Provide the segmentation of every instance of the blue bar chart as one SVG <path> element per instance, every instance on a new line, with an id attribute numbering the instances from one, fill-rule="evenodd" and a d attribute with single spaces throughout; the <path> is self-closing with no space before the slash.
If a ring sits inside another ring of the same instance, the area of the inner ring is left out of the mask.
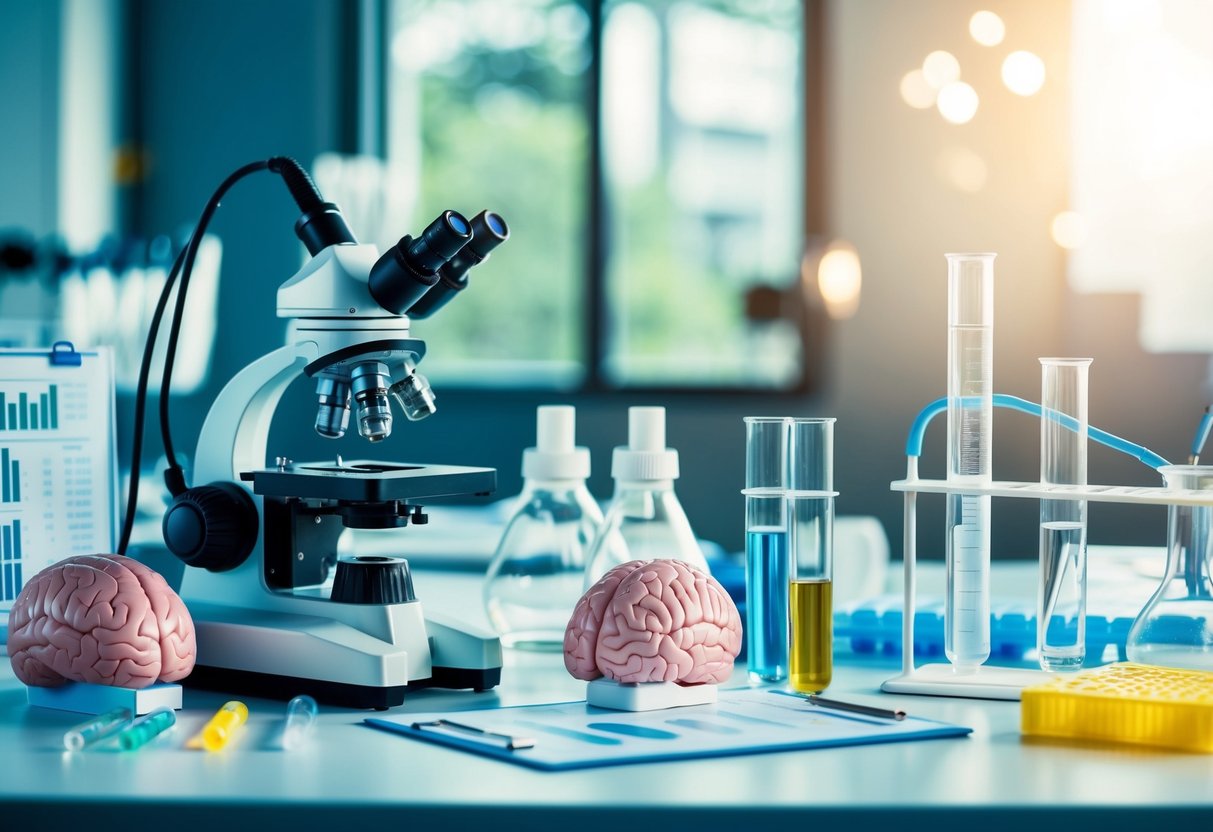
<path id="1" fill-rule="evenodd" d="M 48 384 L 43 391 L 24 391 L 14 392 L 0 391 L 0 431 L 34 431 L 57 430 L 59 426 L 59 400 L 57 384 Z"/>
<path id="2" fill-rule="evenodd" d="M 112 356 L 105 350 L 74 352 L 80 363 L 55 362 L 60 351 L 0 349 L 0 634 L 7 627 L 9 614 L 25 583 L 44 568 L 74 555 L 113 551 L 116 514 L 116 468 Z"/>
<path id="3" fill-rule="evenodd" d="M 11 523 L 0 525 L 0 602 L 11 602 L 15 600 L 23 584 L 22 525 L 20 520 L 15 519 Z"/>
<path id="4" fill-rule="evenodd" d="M 9 448 L 2 448 L 0 452 L 0 503 L 21 503 L 21 472 L 19 460 L 11 456 Z"/>

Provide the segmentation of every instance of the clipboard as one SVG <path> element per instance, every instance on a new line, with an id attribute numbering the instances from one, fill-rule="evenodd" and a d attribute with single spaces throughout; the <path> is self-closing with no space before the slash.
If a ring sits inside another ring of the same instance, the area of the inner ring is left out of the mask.
<path id="1" fill-rule="evenodd" d="M 6 642 L 8 618 L 15 599 L 27 581 L 44 568 L 70 556 L 114 551 L 118 511 L 113 357 L 107 348 L 78 351 L 70 342 L 59 341 L 46 350 L 0 349 L 0 643 Z"/>
<path id="2" fill-rule="evenodd" d="M 465 711 L 451 714 L 423 713 L 365 719 L 368 726 L 538 770 L 559 771 L 619 765 L 966 736 L 972 728 L 913 717 L 890 720 L 826 710 L 782 690 L 745 688 L 720 692 L 716 704 L 643 712 L 623 712 L 589 706 L 585 701 Z"/>

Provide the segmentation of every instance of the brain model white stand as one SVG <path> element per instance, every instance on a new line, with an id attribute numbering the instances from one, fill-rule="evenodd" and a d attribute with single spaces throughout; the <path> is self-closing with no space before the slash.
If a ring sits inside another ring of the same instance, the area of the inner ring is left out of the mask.
<path id="1" fill-rule="evenodd" d="M 587 704 L 613 709 L 639 711 L 716 702 L 716 685 L 730 677 L 742 643 L 742 625 L 736 606 L 715 578 L 683 562 L 670 560 L 630 561 L 611 570 L 581 597 L 567 626 L 564 641 L 565 666 L 575 678 L 587 680 Z"/>

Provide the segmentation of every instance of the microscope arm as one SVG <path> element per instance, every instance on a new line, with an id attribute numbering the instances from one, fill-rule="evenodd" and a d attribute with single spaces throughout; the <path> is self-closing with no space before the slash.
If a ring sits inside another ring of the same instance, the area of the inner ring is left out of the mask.
<path id="1" fill-rule="evenodd" d="M 284 346 L 266 355 L 244 368 L 224 387 L 208 412 L 199 437 L 195 460 L 194 482 L 230 481 L 240 482 L 240 472 L 264 467 L 267 462 L 268 437 L 273 416 L 281 398 L 288 387 L 320 353 L 315 341 L 303 341 Z"/>

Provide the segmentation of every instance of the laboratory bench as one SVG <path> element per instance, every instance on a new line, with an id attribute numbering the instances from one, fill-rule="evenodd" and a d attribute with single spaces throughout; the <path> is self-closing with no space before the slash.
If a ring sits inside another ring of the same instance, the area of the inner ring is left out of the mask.
<path id="1" fill-rule="evenodd" d="M 639 828 L 666 830 L 744 827 L 765 823 L 810 832 L 831 829 L 1025 830 L 1157 828 L 1167 822 L 1213 822 L 1213 756 L 1126 747 L 1025 740 L 1019 734 L 1019 703 L 880 694 L 879 684 L 898 672 L 891 659 L 840 658 L 828 695 L 887 707 L 899 706 L 912 715 L 970 726 L 968 737 L 610 767 L 554 773 L 535 771 L 363 726 L 371 712 L 324 708 L 307 745 L 289 752 L 274 748 L 285 704 L 249 698 L 250 720 L 226 750 L 214 753 L 185 749 L 184 743 L 230 695 L 188 689 L 175 730 L 135 753 L 64 752 L 61 737 L 82 715 L 29 707 L 5 657 L 0 663 L 0 829 L 133 828 L 154 824 L 176 830 L 267 827 L 292 831 L 384 828 L 576 830 Z M 390 713 L 429 712 L 582 699 L 585 685 L 566 675 L 560 655 L 507 652 L 501 685 L 490 692 L 418 691 Z M 434 607 L 468 612 L 474 578 L 417 572 L 417 595 Z M 746 683 L 741 670 L 733 682 Z"/>

